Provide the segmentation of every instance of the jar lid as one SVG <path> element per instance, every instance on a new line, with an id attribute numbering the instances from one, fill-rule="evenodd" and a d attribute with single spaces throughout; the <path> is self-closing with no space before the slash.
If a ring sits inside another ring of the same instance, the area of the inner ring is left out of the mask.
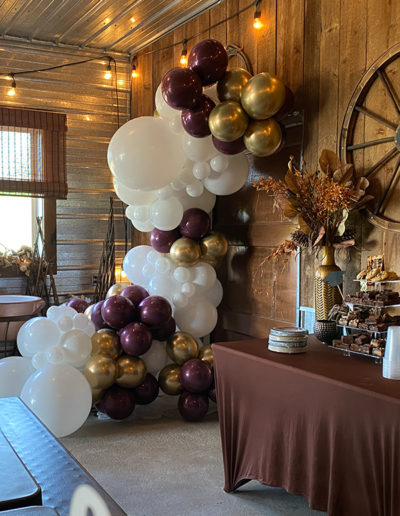
<path id="1" fill-rule="evenodd" d="M 296 336 L 306 337 L 308 334 L 308 330 L 304 329 L 305 328 L 293 327 L 274 327 L 270 329 L 270 335 L 283 336 L 287 337 Z"/>

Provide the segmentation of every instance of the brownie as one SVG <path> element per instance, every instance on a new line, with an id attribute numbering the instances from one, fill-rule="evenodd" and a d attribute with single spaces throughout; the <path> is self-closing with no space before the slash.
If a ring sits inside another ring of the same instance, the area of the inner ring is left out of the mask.
<path id="1" fill-rule="evenodd" d="M 342 342 L 348 344 L 352 344 L 354 341 L 354 336 L 352 335 L 347 335 L 342 337 Z"/>
<path id="2" fill-rule="evenodd" d="M 364 346 L 360 346 L 360 350 L 362 353 L 369 354 L 371 353 L 371 347 L 368 345 L 362 345 Z"/>
<path id="3" fill-rule="evenodd" d="M 350 350 L 355 351 L 356 351 L 360 352 L 361 350 L 361 346 L 357 344 L 353 343 L 351 344 L 350 345 Z"/>
<path id="4" fill-rule="evenodd" d="M 381 347 L 379 348 L 372 348 L 372 355 L 380 357 L 383 357 L 385 349 Z"/>

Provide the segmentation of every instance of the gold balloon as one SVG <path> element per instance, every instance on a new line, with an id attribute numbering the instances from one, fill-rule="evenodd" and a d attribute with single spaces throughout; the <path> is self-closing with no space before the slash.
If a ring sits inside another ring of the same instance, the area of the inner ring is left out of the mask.
<path id="1" fill-rule="evenodd" d="M 120 342 L 118 337 L 114 331 L 109 329 L 101 329 L 96 332 L 91 338 L 92 348 L 92 355 L 100 355 L 107 356 L 115 360 L 121 353 L 121 347 Z"/>
<path id="2" fill-rule="evenodd" d="M 193 336 L 186 332 L 177 332 L 170 336 L 167 342 L 166 349 L 168 355 L 176 364 L 181 365 L 188 360 L 192 358 L 198 357 L 199 347 L 197 342 Z"/>
<path id="3" fill-rule="evenodd" d="M 147 372 L 145 362 L 141 359 L 136 357 L 130 356 L 122 356 L 117 361 L 117 372 L 116 383 L 121 387 L 130 388 L 134 388 L 142 384 L 145 378 Z"/>
<path id="4" fill-rule="evenodd" d="M 201 261 L 202 261 L 209 264 L 210 265 L 215 269 L 218 269 L 220 266 L 222 262 L 222 259 L 221 259 L 206 255 L 202 255 Z"/>
<path id="5" fill-rule="evenodd" d="M 244 86 L 252 76 L 248 71 L 240 67 L 236 67 L 226 71 L 223 77 L 219 80 L 217 85 L 218 97 L 220 101 L 232 100 L 238 102 L 240 102 L 242 90 Z"/>
<path id="6" fill-rule="evenodd" d="M 209 127 L 213 136 L 219 140 L 227 142 L 231 142 L 241 137 L 244 133 L 247 127 L 249 121 L 247 115 L 238 102 L 232 101 L 224 101 L 214 107 L 209 116 Z"/>
<path id="7" fill-rule="evenodd" d="M 106 295 L 106 299 L 107 299 L 112 296 L 116 295 L 120 295 L 122 291 L 127 285 L 126 283 L 115 283 L 109 288 Z"/>
<path id="8" fill-rule="evenodd" d="M 212 345 L 205 345 L 200 348 L 198 358 L 199 358 L 208 363 L 211 368 L 213 368 L 213 352 L 211 346 Z"/>
<path id="9" fill-rule="evenodd" d="M 260 157 L 268 156 L 277 151 L 282 141 L 282 131 L 278 121 L 277 123 L 272 117 L 271 119 L 259 121 L 252 121 L 249 126 L 244 136 L 244 142 L 247 149 L 250 152 L 255 156 Z"/>
<path id="10" fill-rule="evenodd" d="M 114 383 L 117 370 L 115 361 L 112 358 L 100 355 L 96 355 L 89 358 L 85 366 L 83 373 L 90 385 L 93 393 L 93 389 L 106 389 Z"/>
<path id="11" fill-rule="evenodd" d="M 182 392 L 183 388 L 180 379 L 180 371 L 181 367 L 175 364 L 166 365 L 160 372 L 158 379 L 159 385 L 163 392 L 170 395 L 176 395 Z"/>
<path id="12" fill-rule="evenodd" d="M 241 101 L 243 108 L 250 117 L 257 120 L 264 120 L 276 114 L 282 106 L 285 100 L 286 94 L 285 86 L 280 79 L 267 73 L 261 73 L 251 78 L 245 85 L 242 90 Z"/>
<path id="13" fill-rule="evenodd" d="M 213 260 L 215 261 L 220 259 L 227 253 L 228 249 L 228 242 L 225 236 L 221 233 L 216 231 L 210 233 L 204 237 L 201 241 L 202 260 L 209 262 Z"/>
<path id="14" fill-rule="evenodd" d="M 183 237 L 176 240 L 172 245 L 170 249 L 170 257 L 173 262 L 179 266 L 188 266 L 192 265 L 198 261 L 201 255 L 201 251 L 198 242 L 186 237 Z"/>
<path id="15" fill-rule="evenodd" d="M 94 404 L 101 400 L 105 392 L 105 389 L 93 389 L 93 388 L 91 389 L 92 393 L 92 404 Z"/>

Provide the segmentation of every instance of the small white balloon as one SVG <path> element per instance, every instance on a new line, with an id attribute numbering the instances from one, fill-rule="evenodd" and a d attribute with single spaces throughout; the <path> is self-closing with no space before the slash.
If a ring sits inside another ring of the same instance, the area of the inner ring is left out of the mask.
<path id="1" fill-rule="evenodd" d="M 0 360 L 0 398 L 9 397 L 19 397 L 23 386 L 26 381 L 35 370 L 35 369 L 32 365 L 31 358 L 12 356 Z"/>
<path id="2" fill-rule="evenodd" d="M 180 294 L 175 294 L 173 297 L 173 302 L 175 306 L 179 308 L 183 308 L 188 305 L 188 297 L 182 293 Z"/>
<path id="3" fill-rule="evenodd" d="M 93 336 L 95 332 L 95 327 L 93 323 L 84 315 L 86 314 L 79 313 L 74 316 L 73 321 L 73 327 L 80 330 L 84 331 L 89 337 Z"/>
<path id="4" fill-rule="evenodd" d="M 159 257 L 155 263 L 155 268 L 156 272 L 160 274 L 164 274 L 170 271 L 170 263 L 168 259 L 163 257 L 160 258 Z"/>
<path id="5" fill-rule="evenodd" d="M 218 154 L 218 155 L 211 159 L 210 162 L 211 169 L 218 173 L 224 172 L 227 168 L 229 164 L 229 161 L 227 157 L 221 154 Z"/>
<path id="6" fill-rule="evenodd" d="M 185 131 L 182 137 L 182 145 L 184 154 L 192 161 L 207 161 L 217 154 L 218 152 L 213 145 L 211 135 L 204 138 L 196 138 L 191 136 Z"/>
<path id="7" fill-rule="evenodd" d="M 142 205 L 140 206 L 135 206 L 133 212 L 133 218 L 140 222 L 144 222 L 150 219 L 150 206 L 146 205 Z"/>
<path id="8" fill-rule="evenodd" d="M 210 301 L 204 296 L 199 295 L 191 298 L 187 306 L 183 308 L 176 307 L 174 315 L 177 325 L 182 331 L 186 331 L 195 337 L 202 337 L 212 332 L 216 325 L 218 316 L 216 309 Z"/>
<path id="9" fill-rule="evenodd" d="M 228 167 L 224 172 L 211 174 L 210 176 L 204 179 L 204 186 L 211 192 L 217 195 L 230 195 L 241 189 L 246 182 L 249 172 L 249 164 L 245 155 L 242 153 L 230 157 Z"/>
<path id="10" fill-rule="evenodd" d="M 48 356 L 47 352 L 43 351 L 42 351 L 35 353 L 32 358 L 32 363 L 33 367 L 37 370 L 43 369 L 49 365 Z"/>
<path id="11" fill-rule="evenodd" d="M 72 330 L 64 335 L 59 344 L 65 348 L 66 361 L 74 367 L 81 367 L 87 360 L 92 350 L 91 338 L 84 332 L 76 329 L 77 330 Z"/>
<path id="12" fill-rule="evenodd" d="M 131 220 L 132 224 L 138 231 L 143 232 L 149 232 L 153 230 L 154 229 L 154 225 L 152 223 L 150 219 L 143 222 L 139 221 L 135 219 Z"/>
<path id="13" fill-rule="evenodd" d="M 192 277 L 192 273 L 190 269 L 186 267 L 177 267 L 174 272 L 173 276 L 178 282 L 183 283 L 191 281 Z"/>
<path id="14" fill-rule="evenodd" d="M 204 190 L 204 186 L 202 182 L 198 180 L 196 180 L 190 184 L 186 187 L 186 192 L 189 196 L 194 197 L 200 197 Z"/>
<path id="15" fill-rule="evenodd" d="M 152 247 L 147 245 L 142 245 L 133 247 L 125 256 L 123 263 L 123 269 L 127 276 L 129 280 L 132 284 L 144 286 L 147 284 L 147 279 L 143 277 L 142 271 L 143 267 L 146 262 L 147 256 L 152 249 Z"/>
<path id="16" fill-rule="evenodd" d="M 144 354 L 140 358 L 145 362 L 147 370 L 152 375 L 156 376 L 159 371 L 167 364 L 168 360 L 168 356 L 166 350 L 166 343 L 155 340 L 153 340 L 150 349 Z"/>
<path id="17" fill-rule="evenodd" d="M 67 363 L 65 351 L 63 347 L 61 346 L 56 346 L 47 352 L 47 360 L 49 364 L 56 365 Z"/>
<path id="18" fill-rule="evenodd" d="M 216 273 L 214 268 L 210 264 L 203 262 L 201 262 L 194 267 L 194 276 L 193 283 L 197 284 L 200 287 L 206 290 L 210 289 L 213 286 L 216 279 Z"/>
<path id="19" fill-rule="evenodd" d="M 193 166 L 193 175 L 196 179 L 201 180 L 205 179 L 207 177 L 211 174 L 211 170 L 210 165 L 206 162 L 195 162 Z"/>
<path id="20" fill-rule="evenodd" d="M 170 198 L 173 194 L 173 191 L 170 185 L 168 185 L 163 188 L 157 191 L 157 194 L 158 198 L 163 200 L 166 199 Z"/>
<path id="21" fill-rule="evenodd" d="M 72 318 L 75 314 L 76 312 L 73 308 L 63 305 L 59 306 L 52 306 L 47 310 L 46 317 L 50 320 L 56 322 L 61 318 L 65 316 L 68 316 Z"/>
<path id="22" fill-rule="evenodd" d="M 58 318 L 57 324 L 58 328 L 63 332 L 67 332 L 71 330 L 73 327 L 73 321 L 71 317 L 67 316 L 64 316 L 59 319 Z"/>
<path id="23" fill-rule="evenodd" d="M 203 192 L 200 196 L 196 197 L 191 197 L 186 193 L 186 189 L 181 191 L 177 194 L 182 205 L 184 210 L 185 211 L 191 208 L 199 208 L 206 212 L 206 213 L 210 213 L 214 207 L 216 200 L 216 195 L 211 193 L 205 187 Z"/>
<path id="24" fill-rule="evenodd" d="M 186 295 L 188 297 L 192 297 L 196 292 L 196 288 L 194 284 L 190 282 L 189 282 L 182 284 L 182 290 L 181 288 L 182 293 Z"/>
<path id="25" fill-rule="evenodd" d="M 155 265 L 156 261 L 159 259 L 160 255 L 158 252 L 151 248 L 147 256 L 147 262 L 150 264 Z"/>
<path id="26" fill-rule="evenodd" d="M 174 229 L 178 226 L 182 219 L 183 213 L 183 207 L 176 197 L 171 197 L 164 200 L 159 199 L 151 204 L 151 221 L 156 228 L 166 231 Z"/>
<path id="27" fill-rule="evenodd" d="M 151 278 L 154 274 L 155 270 L 154 265 L 150 263 L 146 263 L 143 267 L 142 272 L 143 276 L 147 279 Z"/>

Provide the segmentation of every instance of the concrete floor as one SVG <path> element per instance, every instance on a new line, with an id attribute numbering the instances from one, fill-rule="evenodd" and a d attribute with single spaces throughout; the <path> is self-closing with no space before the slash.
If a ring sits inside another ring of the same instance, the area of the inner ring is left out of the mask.
<path id="1" fill-rule="evenodd" d="M 127 420 L 118 422 L 91 415 L 83 427 L 72 435 L 62 439 L 63 444 L 130 516 L 164 516 L 169 513 L 178 516 L 216 516 L 221 515 L 238 516 L 257 515 L 280 516 L 297 516 L 324 515 L 325 513 L 309 509 L 306 499 L 288 494 L 282 489 L 265 487 L 253 481 L 240 488 L 235 494 L 226 494 L 223 490 L 224 479 L 218 420 L 214 404 L 202 423 L 188 423 L 181 419 L 176 408 L 177 397 L 160 396 L 152 405 L 137 407 L 133 416 Z"/>

